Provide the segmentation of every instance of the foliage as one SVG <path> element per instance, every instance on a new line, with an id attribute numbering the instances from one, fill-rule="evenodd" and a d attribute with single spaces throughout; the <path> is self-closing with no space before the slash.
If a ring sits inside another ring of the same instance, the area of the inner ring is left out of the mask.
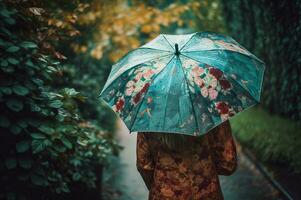
<path id="1" fill-rule="evenodd" d="M 296 123 L 292 121 L 279 116 L 272 115 L 266 111 L 259 107 L 257 107 L 244 112 L 235 117 L 231 119 L 231 123 L 234 134 L 237 138 L 244 146 L 248 147 L 254 151 L 259 158 L 263 161 L 267 161 L 271 162 L 280 163 L 291 168 L 295 172 L 301 174 L 301 153 L 300 149 L 301 142 L 300 127 Z"/>
<path id="2" fill-rule="evenodd" d="M 301 70 L 301 52 L 300 48 L 301 26 L 301 0 L 279 2 L 275 1 L 262 0 L 248 2 L 243 0 L 237 0 L 231 1 L 223 0 L 225 19 L 231 35 L 252 52 L 253 52 L 267 64 L 265 75 L 265 79 L 263 85 L 263 95 L 262 104 L 272 112 L 289 118 L 296 121 L 301 125 L 301 80 L 299 77 Z"/>
<path id="3" fill-rule="evenodd" d="M 74 89 L 66 87 L 58 87 L 54 81 L 62 78 L 61 63 L 56 59 L 64 59 L 63 55 L 57 52 L 54 47 L 46 43 L 55 40 L 51 34 L 45 34 L 49 30 L 41 17 L 41 13 L 46 11 L 38 7 L 34 7 L 26 2 L 17 6 L 11 2 L 5 3 L 0 0 L 0 18 L 1 28 L 0 33 L 1 37 L 0 42 L 1 53 L 0 62 L 0 103 L 1 113 L 0 118 L 1 142 L 0 158 L 1 184 L 0 199 L 61 199 L 60 194 L 75 189 L 70 187 L 75 181 L 89 188 L 95 187 L 96 179 L 95 168 L 100 165 L 105 165 L 107 156 L 111 154 L 117 154 L 120 148 L 105 129 L 92 122 L 83 117 L 81 110 L 87 99 Z"/>

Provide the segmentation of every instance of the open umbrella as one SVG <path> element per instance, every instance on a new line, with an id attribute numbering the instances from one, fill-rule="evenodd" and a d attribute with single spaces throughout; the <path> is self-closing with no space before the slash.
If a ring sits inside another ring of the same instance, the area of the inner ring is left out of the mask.
<path id="1" fill-rule="evenodd" d="M 265 66 L 263 62 L 243 47 L 231 37 L 211 32 L 199 32 L 191 34 L 177 35 L 161 34 L 154 39 L 142 46 L 129 52 L 113 65 L 107 81 L 100 94 L 105 103 L 109 105 L 125 123 L 131 133 L 136 131 L 180 133 L 190 135 L 199 135 L 204 134 L 227 119 L 248 108 L 259 103 Z"/>

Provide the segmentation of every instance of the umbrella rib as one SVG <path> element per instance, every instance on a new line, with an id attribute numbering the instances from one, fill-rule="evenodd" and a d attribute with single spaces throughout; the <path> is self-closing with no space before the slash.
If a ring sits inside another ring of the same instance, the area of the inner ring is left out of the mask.
<path id="1" fill-rule="evenodd" d="M 165 55 L 163 56 L 159 55 L 155 57 L 150 59 L 137 64 L 131 67 L 120 74 L 117 78 L 124 74 L 126 72 L 130 70 L 131 69 L 133 69 L 138 66 L 142 63 L 150 62 L 151 61 L 156 59 L 161 56 L 161 58 L 168 57 L 166 56 L 171 56 L 171 54 L 167 54 L 169 55 Z M 117 79 L 115 79 L 111 81 L 107 87 L 106 85 L 105 91 L 110 85 L 111 87 L 111 84 Z M 98 97 L 102 96 L 101 95 L 104 91 L 102 88 L 103 91 L 100 93 Z M 116 74 L 118 72 L 117 70 Z"/>
<path id="2" fill-rule="evenodd" d="M 247 93 L 251 93 L 249 91 L 245 89 L 241 84 L 230 76 L 226 76 L 228 77 L 233 81 L 237 83 L 242 89 L 243 87 L 243 90 L 247 92 Z M 206 64 L 208 63 L 203 62 L 189 56 L 182 54 L 180 54 L 186 57 L 196 61 L 200 63 L 205 63 Z M 257 103 L 258 101 L 251 95 L 250 95 L 252 99 L 256 101 Z M 223 73 L 225 74 L 224 70 Z M 214 65 L 213 67 L 215 67 Z"/>
<path id="3" fill-rule="evenodd" d="M 244 56 L 251 57 L 251 58 L 256 60 L 262 63 L 262 64 L 266 64 L 265 63 L 254 55 L 253 54 L 249 55 L 236 51 L 227 49 L 219 49 L 215 48 L 217 49 L 213 49 L 197 50 L 187 51 L 183 51 L 183 53 L 188 53 L 192 52 L 193 54 L 193 52 L 208 51 L 219 51 L 217 50 L 222 51 L 227 51 L 240 54 Z"/>
<path id="4" fill-rule="evenodd" d="M 136 49 L 133 50 L 142 49 L 150 49 L 160 51 L 171 52 L 173 51 L 164 50 L 155 48 L 145 47 L 140 47 Z"/>
<path id="5" fill-rule="evenodd" d="M 189 96 L 191 103 L 192 108 L 195 120 L 196 126 L 199 132 L 200 131 L 201 131 L 198 124 L 196 114 L 195 112 L 193 103 L 189 87 L 188 82 L 186 78 L 186 74 L 183 68 L 183 66 L 181 60 L 180 61 L 179 57 L 176 57 L 179 59 L 181 67 L 183 73 L 187 88 L 189 95 Z"/>
<path id="6" fill-rule="evenodd" d="M 179 51 L 180 51 L 186 46 L 189 41 L 193 39 L 196 34 L 195 32 L 187 41 L 180 49 Z"/>
<path id="7" fill-rule="evenodd" d="M 166 100 L 166 102 L 164 112 L 164 118 L 163 125 L 163 129 L 165 129 L 165 121 L 167 120 L 165 120 L 167 108 L 167 106 L 169 95 L 167 95 Z M 168 92 L 169 92 L 172 79 L 172 75 L 171 78 L 169 80 L 169 85 Z M 167 64 L 166 67 L 168 66 Z"/>
<path id="8" fill-rule="evenodd" d="M 162 35 L 164 39 L 165 39 L 172 49 L 174 49 L 174 48 L 163 34 Z"/>
<path id="9" fill-rule="evenodd" d="M 131 131 L 133 126 L 136 120 L 136 118 L 141 106 L 144 99 L 147 95 L 149 90 L 150 86 L 149 86 L 146 91 L 145 94 L 142 99 L 138 106 L 138 108 L 136 114 L 134 115 L 134 119 L 130 127 L 129 126 L 130 133 Z M 154 80 L 166 67 L 173 59 L 175 56 L 174 54 L 169 61 L 167 63 L 161 70 L 161 71 L 156 74 L 152 80 Z"/>

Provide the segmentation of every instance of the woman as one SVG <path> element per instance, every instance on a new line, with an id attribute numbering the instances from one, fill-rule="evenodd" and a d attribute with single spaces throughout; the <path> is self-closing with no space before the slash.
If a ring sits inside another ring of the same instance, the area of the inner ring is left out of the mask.
<path id="1" fill-rule="evenodd" d="M 137 136 L 137 168 L 149 190 L 149 200 L 222 200 L 223 197 L 219 182 L 218 175 L 230 175 L 236 170 L 237 162 L 236 147 L 232 135 L 231 127 L 229 121 L 227 120 L 204 135 L 198 137 L 179 134 L 139 132 Z"/>

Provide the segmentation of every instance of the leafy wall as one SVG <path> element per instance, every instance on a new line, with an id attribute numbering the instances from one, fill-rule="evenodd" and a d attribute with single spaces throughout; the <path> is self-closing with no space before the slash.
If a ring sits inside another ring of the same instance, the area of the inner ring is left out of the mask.
<path id="1" fill-rule="evenodd" d="M 301 52 L 300 48 L 301 44 L 300 40 L 301 36 L 301 0 L 285 1 L 280 1 L 258 0 L 254 1 L 238 0 L 226 1 L 228 0 L 222 0 L 226 26 L 228 27 L 229 34 L 265 62 L 267 66 L 263 86 L 262 104 L 272 113 L 276 113 L 296 121 L 301 125 L 301 81 L 300 77 L 301 73 Z"/>

